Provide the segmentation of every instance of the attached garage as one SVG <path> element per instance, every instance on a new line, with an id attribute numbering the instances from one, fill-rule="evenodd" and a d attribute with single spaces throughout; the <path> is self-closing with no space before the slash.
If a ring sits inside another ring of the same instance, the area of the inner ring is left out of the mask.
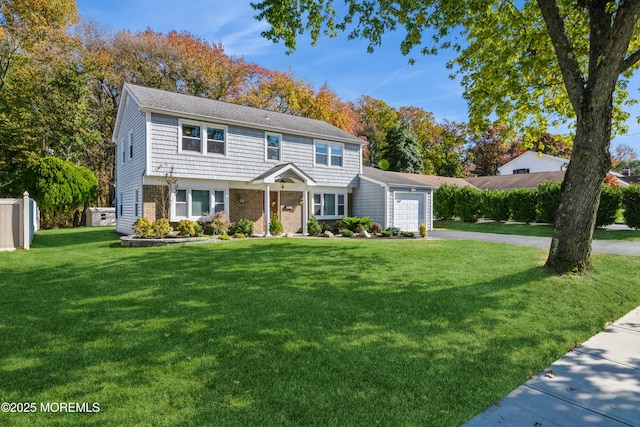
<path id="1" fill-rule="evenodd" d="M 418 232 L 421 224 L 425 224 L 428 230 L 433 228 L 432 216 L 432 201 L 433 187 L 420 182 L 408 174 L 402 174 L 385 171 L 369 167 L 364 167 L 363 172 L 359 177 L 359 185 L 354 191 L 352 207 L 354 216 L 362 217 L 367 216 L 371 217 L 385 229 L 392 227 L 398 228 L 403 231 Z"/>

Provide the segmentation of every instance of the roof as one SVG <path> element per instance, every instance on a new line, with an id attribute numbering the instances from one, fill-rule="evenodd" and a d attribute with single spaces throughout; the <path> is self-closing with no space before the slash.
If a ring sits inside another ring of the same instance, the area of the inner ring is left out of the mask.
<path id="1" fill-rule="evenodd" d="M 473 186 L 461 178 L 455 178 L 435 176 L 425 175 L 414 173 L 406 173 L 385 171 L 372 167 L 368 167 L 364 166 L 362 176 L 369 179 L 383 184 L 388 186 L 426 188 L 438 188 L 443 184 L 457 185 L 461 187 L 466 186 Z"/>
<path id="2" fill-rule="evenodd" d="M 505 190 L 521 188 L 535 188 L 544 181 L 555 182 L 562 182 L 564 179 L 565 171 L 555 171 L 553 172 L 545 172 L 522 174 L 515 174 L 491 176 L 486 176 L 465 178 L 465 180 L 481 190 L 491 189 L 498 190 Z"/>
<path id="3" fill-rule="evenodd" d="M 123 90 L 123 96 L 128 93 L 134 98 L 141 111 L 145 111 L 181 117 L 197 118 L 202 120 L 219 122 L 223 124 L 228 124 L 318 138 L 325 138 L 335 141 L 359 144 L 366 144 L 363 140 L 324 121 L 297 116 L 220 101 L 125 83 Z"/>
<path id="4" fill-rule="evenodd" d="M 252 183 L 257 184 L 261 183 L 290 182 L 294 182 L 299 181 L 312 186 L 316 184 L 312 178 L 292 163 L 287 163 L 285 164 L 277 165 L 266 171 L 252 180 Z"/>
<path id="5" fill-rule="evenodd" d="M 630 176 L 621 176 L 617 178 L 630 184 L 636 184 L 636 185 L 640 184 L 640 175 L 634 175 Z"/>

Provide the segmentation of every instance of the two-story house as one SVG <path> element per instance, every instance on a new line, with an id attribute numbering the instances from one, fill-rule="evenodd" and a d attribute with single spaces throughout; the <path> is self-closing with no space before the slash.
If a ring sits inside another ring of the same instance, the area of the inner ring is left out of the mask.
<path id="1" fill-rule="evenodd" d="M 153 220 L 165 216 L 172 222 L 185 219 L 197 220 L 206 212 L 211 213 L 224 211 L 232 222 L 247 218 L 255 223 L 255 233 L 268 234 L 270 215 L 277 212 L 287 233 L 306 233 L 307 220 L 313 215 L 320 220 L 333 220 L 349 215 L 353 191 L 358 185 L 359 175 L 362 171 L 362 149 L 364 141 L 326 122 L 187 95 L 133 85 L 124 84 L 113 136 L 116 147 L 116 198 L 117 232 L 130 235 L 136 218 L 145 217 Z"/>

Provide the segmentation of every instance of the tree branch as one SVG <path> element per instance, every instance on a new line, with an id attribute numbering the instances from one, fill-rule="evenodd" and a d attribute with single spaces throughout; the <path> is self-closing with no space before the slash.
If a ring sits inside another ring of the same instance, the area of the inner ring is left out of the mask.
<path id="1" fill-rule="evenodd" d="M 536 0 L 541 11 L 556 54 L 570 101 L 576 114 L 580 114 L 580 105 L 585 85 L 585 81 L 579 66 L 574 49 L 568 35 L 556 1 L 554 0 Z"/>
<path id="2" fill-rule="evenodd" d="M 621 74 L 634 65 L 639 61 L 640 61 L 640 50 L 634 52 L 630 55 L 622 62 L 618 71 L 618 75 L 620 75 Z"/>

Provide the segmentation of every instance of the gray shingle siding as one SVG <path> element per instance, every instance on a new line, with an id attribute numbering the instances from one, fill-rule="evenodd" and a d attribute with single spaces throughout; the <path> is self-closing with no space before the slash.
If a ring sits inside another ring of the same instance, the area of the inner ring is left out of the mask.
<path id="1" fill-rule="evenodd" d="M 117 154 L 116 159 L 117 178 L 116 189 L 118 219 L 116 228 L 118 232 L 132 234 L 132 226 L 136 219 L 135 204 L 135 189 L 139 191 L 139 215 L 141 210 L 142 190 L 142 176 L 145 166 L 146 147 L 145 142 L 145 115 L 140 112 L 135 102 L 130 99 L 124 99 L 125 105 L 123 111 L 121 122 L 118 128 L 118 133 L 115 137 Z M 133 136 L 133 156 L 131 159 L 128 146 L 130 131 Z M 120 205 L 123 205 L 122 214 L 120 216 Z M 123 148 L 125 153 L 123 162 Z"/>
<path id="2" fill-rule="evenodd" d="M 358 184 L 356 180 L 360 162 L 360 145 L 352 144 L 344 144 L 342 168 L 321 166 L 314 166 L 314 138 L 295 135 L 282 134 L 281 162 L 265 159 L 265 131 L 236 126 L 227 126 L 227 156 L 206 155 L 195 153 L 178 152 L 179 136 L 179 118 L 155 114 L 151 115 L 152 166 L 150 174 L 164 174 L 163 170 L 170 166 L 174 167 L 175 176 L 185 178 L 200 178 L 249 182 L 275 165 L 282 163 L 293 163 L 311 176 L 319 185 L 345 187 L 353 187 Z"/>
<path id="3" fill-rule="evenodd" d="M 354 190 L 353 203 L 353 215 L 360 217 L 369 216 L 385 228 L 389 226 L 386 222 L 385 209 L 386 190 L 383 186 L 364 179 L 360 179 L 358 188 Z"/>

